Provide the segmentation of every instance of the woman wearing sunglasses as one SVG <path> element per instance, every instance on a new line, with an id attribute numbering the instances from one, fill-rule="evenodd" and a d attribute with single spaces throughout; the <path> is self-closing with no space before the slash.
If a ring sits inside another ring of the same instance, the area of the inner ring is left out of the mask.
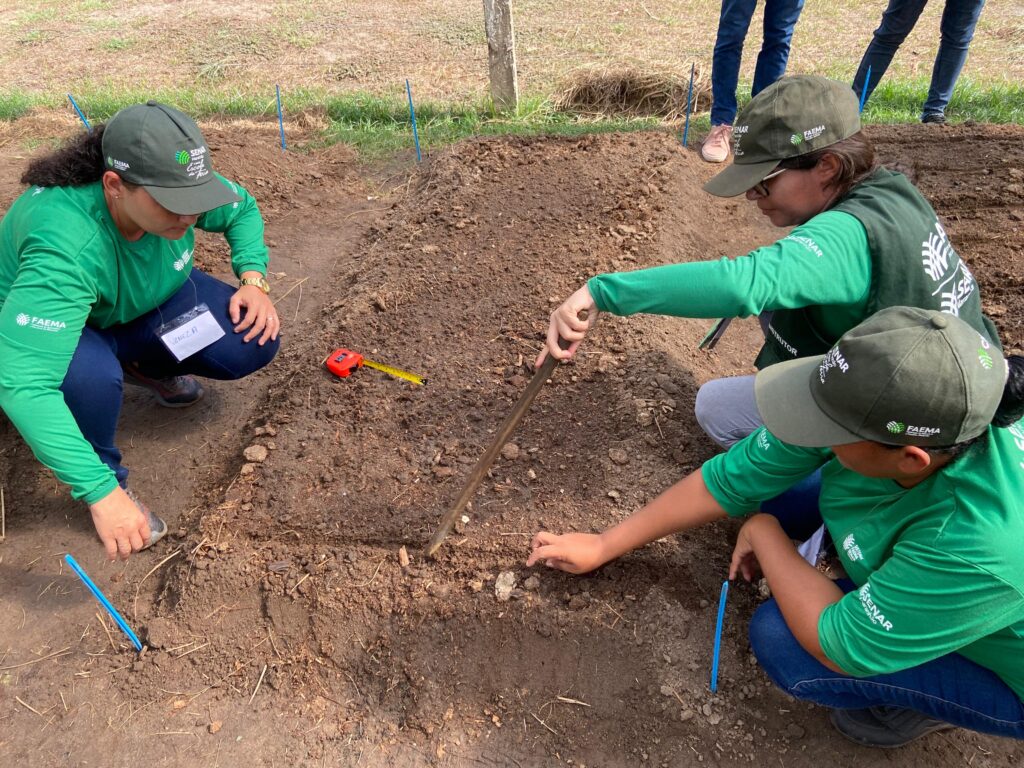
<path id="1" fill-rule="evenodd" d="M 601 311 L 625 316 L 641 312 L 688 317 L 724 318 L 704 343 L 713 347 L 732 317 L 759 316 L 766 339 L 754 364 L 760 369 L 779 362 L 825 353 L 841 335 L 883 307 L 905 305 L 942 311 L 963 319 L 998 347 L 998 332 L 982 313 L 978 286 L 952 246 L 932 207 L 903 175 L 877 167 L 871 142 L 861 132 L 857 99 L 848 85 L 816 76 L 783 77 L 753 98 L 739 115 L 734 130 L 734 161 L 703 188 L 721 198 L 745 195 L 774 226 L 795 228 L 779 241 L 738 258 L 691 262 L 595 276 L 551 314 L 546 346 L 537 363 L 548 353 L 562 360 L 571 357 Z M 695 407 L 698 423 L 718 443 L 726 448 L 762 424 L 754 397 L 753 375 L 712 380 L 699 389 Z M 572 343 L 566 351 L 558 348 L 559 335 Z"/>

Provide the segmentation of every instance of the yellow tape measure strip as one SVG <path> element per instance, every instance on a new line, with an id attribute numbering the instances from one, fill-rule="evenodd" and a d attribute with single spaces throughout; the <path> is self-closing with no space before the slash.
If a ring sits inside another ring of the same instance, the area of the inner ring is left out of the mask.
<path id="1" fill-rule="evenodd" d="M 427 381 L 426 379 L 411 373 L 386 365 L 363 358 L 363 364 L 392 376 L 406 380 L 418 385 L 425 385 Z"/>

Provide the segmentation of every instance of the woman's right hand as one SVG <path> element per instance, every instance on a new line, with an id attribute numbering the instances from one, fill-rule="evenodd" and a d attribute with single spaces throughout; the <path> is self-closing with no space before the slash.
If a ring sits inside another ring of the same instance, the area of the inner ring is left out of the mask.
<path id="1" fill-rule="evenodd" d="M 598 310 L 588 287 L 584 284 L 551 313 L 545 347 L 537 357 L 535 364 L 538 368 L 549 354 L 559 360 L 566 360 L 572 357 L 586 333 L 593 325 L 597 318 Z M 563 350 L 559 344 L 559 337 L 570 342 L 569 348 Z M 580 315 L 585 312 L 584 319 L 580 319 Z"/>
<path id="2" fill-rule="evenodd" d="M 118 557 L 125 560 L 134 552 L 141 551 L 149 541 L 151 532 L 146 515 L 121 487 L 117 488 L 102 499 L 90 505 L 94 525 L 111 561 Z"/>
<path id="3" fill-rule="evenodd" d="M 531 543 L 532 551 L 525 565 L 531 566 L 541 560 L 547 566 L 575 574 L 587 573 L 603 565 L 609 558 L 605 555 L 600 535 L 592 534 L 573 533 L 558 535 L 543 531 L 535 534 Z"/>

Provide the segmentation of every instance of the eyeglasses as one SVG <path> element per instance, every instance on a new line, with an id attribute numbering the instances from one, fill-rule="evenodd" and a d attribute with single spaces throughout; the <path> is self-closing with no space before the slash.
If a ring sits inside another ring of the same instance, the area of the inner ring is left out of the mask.
<path id="1" fill-rule="evenodd" d="M 769 197 L 769 189 L 765 182 L 766 182 L 778 176 L 787 170 L 787 168 L 779 168 L 769 174 L 751 188 L 759 197 Z"/>

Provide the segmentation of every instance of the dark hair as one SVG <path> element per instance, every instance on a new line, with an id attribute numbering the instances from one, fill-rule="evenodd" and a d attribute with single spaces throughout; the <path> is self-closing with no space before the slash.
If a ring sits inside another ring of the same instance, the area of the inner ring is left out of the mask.
<path id="1" fill-rule="evenodd" d="M 100 124 L 93 127 L 92 132 L 80 133 L 49 154 L 31 161 L 21 178 L 21 183 L 43 187 L 62 186 L 81 186 L 98 181 L 102 178 L 105 168 L 101 142 L 105 125 Z"/>
<path id="2" fill-rule="evenodd" d="M 855 186 L 863 181 L 878 168 L 873 145 L 861 130 L 853 135 L 820 150 L 780 161 L 777 167 L 795 170 L 806 170 L 816 166 L 825 155 L 832 154 L 839 163 L 839 172 L 829 181 L 829 186 L 836 190 L 835 201 L 841 199 Z"/>
<path id="3" fill-rule="evenodd" d="M 1008 376 L 1004 388 L 1003 395 L 992 421 L 993 425 L 1000 428 L 1010 427 L 1024 417 L 1024 357 L 1017 355 L 1012 355 L 1006 359 L 1008 370 Z"/>

